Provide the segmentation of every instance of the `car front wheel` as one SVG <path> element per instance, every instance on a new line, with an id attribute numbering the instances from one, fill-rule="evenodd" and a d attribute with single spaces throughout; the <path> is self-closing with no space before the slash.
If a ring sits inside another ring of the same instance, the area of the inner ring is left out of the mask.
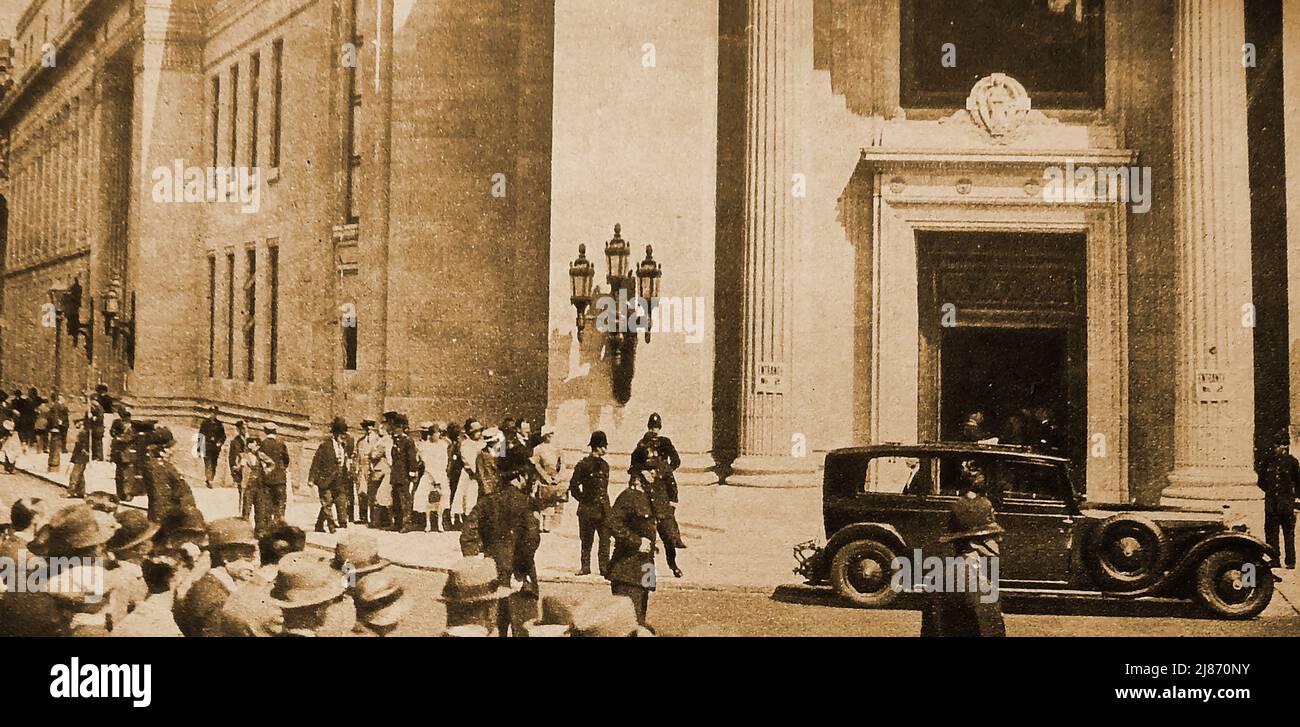
<path id="1" fill-rule="evenodd" d="M 1217 615 L 1233 619 L 1251 619 L 1264 610 L 1270 602 L 1274 588 L 1274 577 L 1264 562 L 1239 550 L 1221 550 L 1208 555 L 1198 564 L 1196 572 L 1196 597 L 1204 606 Z"/>
<path id="2" fill-rule="evenodd" d="M 893 601 L 899 594 L 891 587 L 892 575 L 892 563 L 896 554 L 887 546 L 874 540 L 858 540 L 846 544 L 837 551 L 831 565 L 831 580 L 837 592 L 858 606 L 869 607 L 882 607 Z"/>

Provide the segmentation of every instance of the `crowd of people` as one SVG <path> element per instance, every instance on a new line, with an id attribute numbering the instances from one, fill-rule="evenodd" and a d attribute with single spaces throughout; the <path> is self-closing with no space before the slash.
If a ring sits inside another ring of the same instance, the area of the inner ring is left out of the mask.
<path id="1" fill-rule="evenodd" d="M 206 484 L 212 486 L 224 462 L 238 491 L 238 513 L 207 523 L 188 483 L 172 462 L 177 440 L 168 428 L 133 418 L 102 391 L 87 392 L 84 409 L 72 423 L 77 431 L 68 496 L 85 501 L 19 499 L 0 523 L 0 635 L 330 635 L 391 633 L 411 607 L 399 579 L 379 556 L 375 536 L 363 530 L 341 534 L 333 561 L 306 550 L 305 532 L 285 522 L 290 454 L 273 423 L 252 426 L 238 420 L 229 439 L 214 407 L 200 423 L 197 454 L 203 459 Z M 534 434 L 528 421 L 510 419 L 488 428 L 472 417 L 462 425 L 425 421 L 411 434 L 407 415 L 390 410 L 377 422 L 364 419 L 355 439 L 346 421 L 336 417 L 309 465 L 308 484 L 320 495 L 316 531 L 335 533 L 354 525 L 399 532 L 457 530 L 463 559 L 452 567 L 440 600 L 446 608 L 448 635 L 645 635 L 657 553 L 664 552 L 673 575 L 681 577 L 675 549 L 685 547 L 676 519 L 678 455 L 655 413 L 632 455 L 627 488 L 611 503 L 607 436 L 593 431 L 588 454 L 570 469 L 549 425 Z M 607 596 L 574 604 L 541 593 L 535 560 L 542 534 L 558 527 L 569 499 L 577 501 L 581 575 L 590 574 L 593 546 L 599 571 L 611 584 Z M 7 398 L 0 410 L 7 438 L 0 447 L 7 468 L 32 447 L 49 452 L 51 467 L 57 469 L 70 416 L 57 391 L 44 401 L 34 390 Z M 115 464 L 115 492 L 85 492 L 84 467 L 92 459 L 103 459 L 104 414 L 117 411 L 109 435 L 109 459 Z M 121 504 L 140 494 L 148 501 L 144 511 Z M 47 588 L 23 588 L 38 571 Z"/>

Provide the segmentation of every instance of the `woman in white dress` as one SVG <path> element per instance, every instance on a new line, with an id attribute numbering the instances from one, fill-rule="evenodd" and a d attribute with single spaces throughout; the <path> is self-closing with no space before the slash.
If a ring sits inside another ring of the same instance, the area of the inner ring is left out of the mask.
<path id="1" fill-rule="evenodd" d="M 554 443 L 555 427 L 550 425 L 544 425 L 540 432 L 542 441 L 533 450 L 532 464 L 538 475 L 538 483 L 537 496 L 540 502 L 540 528 L 542 532 L 548 532 L 559 527 L 562 518 L 567 492 L 566 474 L 561 449 Z"/>
<path id="2" fill-rule="evenodd" d="M 455 496 L 452 502 L 450 510 L 454 526 L 460 526 L 477 503 L 478 491 L 476 472 L 478 455 L 484 445 L 482 437 L 483 425 L 473 418 L 466 422 L 465 437 L 460 443 L 460 451 L 463 464 Z"/>
<path id="3" fill-rule="evenodd" d="M 447 480 L 448 462 L 448 443 L 443 436 L 445 425 L 441 422 L 423 422 L 420 427 L 421 439 L 416 442 L 416 450 L 423 467 L 423 472 L 413 496 L 413 511 L 421 515 L 423 519 L 414 519 L 414 524 L 422 531 L 426 522 L 430 532 L 440 531 L 439 518 L 442 506 L 442 499 L 449 488 Z"/>

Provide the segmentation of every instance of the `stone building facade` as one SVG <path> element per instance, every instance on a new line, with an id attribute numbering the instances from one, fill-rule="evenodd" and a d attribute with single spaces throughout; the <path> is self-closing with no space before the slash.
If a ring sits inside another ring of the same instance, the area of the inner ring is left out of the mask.
<path id="1" fill-rule="evenodd" d="M 0 383 L 49 386 L 55 338 L 37 313 L 54 281 L 80 280 L 85 318 L 95 309 L 93 362 L 65 340 L 62 380 L 106 383 L 147 412 L 189 423 L 197 406 L 215 402 L 227 418 L 275 419 L 300 436 L 317 436 L 328 419 L 402 408 L 417 419 L 522 416 L 556 423 L 562 445 L 578 450 L 592 428 L 606 429 L 616 452 L 628 452 L 655 410 L 685 457 L 683 481 L 784 485 L 815 482 L 821 452 L 848 444 L 955 437 L 972 411 L 984 410 L 994 431 L 1021 410 L 1051 415 L 1096 500 L 1252 498 L 1254 452 L 1279 427 L 1300 422 L 1300 282 L 1300 183 L 1297 116 L 1300 1 L 1284 0 L 1280 14 L 1253 0 L 704 0 L 619 3 L 602 0 L 133 0 L 36 0 L 18 21 L 13 76 L 0 108 L 10 147 Z M 633 346 L 587 321 L 579 339 L 569 273 L 582 243 L 607 293 L 605 247 L 618 223 L 635 267 L 649 245 L 662 269 L 659 329 Z M 188 166 L 259 169 L 257 212 L 227 202 L 157 203 L 154 173 L 180 161 Z M 1057 174 L 1082 170 L 1132 170 L 1147 199 L 1052 193 Z M 135 338 L 110 335 L 97 308 L 116 277 Z M 39 63 L 46 42 L 59 51 L 53 68 Z"/>

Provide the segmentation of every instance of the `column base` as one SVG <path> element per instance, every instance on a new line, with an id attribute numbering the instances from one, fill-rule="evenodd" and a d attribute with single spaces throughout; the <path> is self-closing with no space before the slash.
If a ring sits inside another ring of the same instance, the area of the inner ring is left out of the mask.
<path id="1" fill-rule="evenodd" d="M 673 473 L 678 486 L 710 486 L 719 484 L 720 479 L 712 456 L 706 452 L 697 454 L 683 454 L 681 466 Z"/>
<path id="2" fill-rule="evenodd" d="M 1169 484 L 1161 493 L 1161 504 L 1207 511 L 1218 511 L 1228 515 L 1244 518 L 1251 529 L 1257 531 L 1263 525 L 1263 494 L 1256 485 L 1257 477 L 1251 468 L 1181 468 L 1171 471 L 1168 476 Z"/>
<path id="3" fill-rule="evenodd" d="M 723 484 L 736 486 L 778 488 L 795 488 L 816 487 L 822 484 L 817 461 L 811 458 L 799 459 L 788 457 L 741 456 L 732 463 L 729 471 L 723 479 Z"/>

